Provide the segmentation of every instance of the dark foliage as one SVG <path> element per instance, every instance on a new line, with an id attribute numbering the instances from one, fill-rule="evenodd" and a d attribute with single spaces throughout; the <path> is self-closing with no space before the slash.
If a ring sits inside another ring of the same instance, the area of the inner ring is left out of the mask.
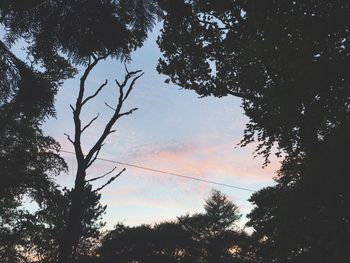
<path id="1" fill-rule="evenodd" d="M 249 216 L 249 225 L 255 228 L 254 237 L 259 245 L 258 252 L 261 262 L 311 262 L 340 263 L 347 262 L 350 256 L 350 191 L 348 175 L 349 167 L 348 157 L 349 135 L 349 127 L 342 126 L 341 130 L 324 139 L 321 150 L 313 152 L 300 161 L 300 165 L 295 165 L 295 161 L 285 161 L 277 178 L 277 186 L 264 189 L 254 194 L 251 199 L 255 207 Z"/>
<path id="2" fill-rule="evenodd" d="M 66 189 L 60 190 L 52 183 L 46 186 L 48 192 L 40 203 L 36 211 L 29 211 L 23 207 L 19 208 L 18 207 L 22 200 L 15 200 L 12 202 L 1 203 L 0 210 L 1 215 L 0 226 L 0 258 L 1 262 L 33 262 L 52 263 L 57 262 L 59 243 L 63 235 L 66 223 L 71 191 Z M 101 235 L 100 229 L 104 224 L 99 220 L 106 209 L 99 204 L 100 195 L 91 191 L 91 186 L 85 187 L 85 198 L 83 205 L 85 213 L 82 222 L 80 232 L 81 238 L 77 248 L 76 259 L 84 257 L 96 246 Z"/>
<path id="3" fill-rule="evenodd" d="M 188 215 L 180 217 L 176 222 L 168 222 L 157 224 L 153 227 L 148 225 L 144 225 L 137 227 L 129 227 L 119 224 L 105 236 L 101 246 L 98 251 L 101 262 L 142 262 L 146 263 L 157 262 L 213 262 L 251 262 L 246 249 L 248 245 L 248 236 L 242 231 L 237 229 L 235 225 L 240 217 L 237 208 L 225 195 L 215 190 L 206 203 L 205 208 L 206 212 L 202 214 Z"/>
<path id="4" fill-rule="evenodd" d="M 164 56 L 159 62 L 158 71 L 169 76 L 171 81 L 185 88 L 194 90 L 202 96 L 214 95 L 218 97 L 232 95 L 243 98 L 243 107 L 250 120 L 246 128 L 243 145 L 257 139 L 260 144 L 257 150 L 267 158 L 275 141 L 289 156 L 301 154 L 320 141 L 340 123 L 348 121 L 349 101 L 350 67 L 350 26 L 348 18 L 350 10 L 349 1 L 277 1 L 273 0 L 263 1 L 239 1 L 233 0 L 211 1 L 202 0 L 190 1 L 177 0 L 175 1 L 162 1 L 162 7 L 166 12 L 163 30 L 158 42 Z"/>
<path id="5" fill-rule="evenodd" d="M 0 149 L 1 182 L 0 200 L 2 245 L 1 250 L 2 262 L 12 262 L 25 260 L 27 246 L 39 243 L 37 251 L 44 258 L 55 258 L 54 242 L 58 243 L 57 229 L 65 228 L 63 215 L 52 218 L 44 213 L 51 213 L 48 207 L 41 209 L 40 216 L 44 218 L 43 225 L 55 225 L 56 229 L 45 229 L 45 233 L 41 233 L 41 228 L 33 225 L 39 215 L 20 208 L 24 195 L 41 207 L 49 202 L 51 206 L 63 206 L 57 187 L 52 181 L 52 176 L 66 170 L 66 166 L 62 158 L 58 156 L 59 144 L 52 138 L 44 135 L 40 127 L 46 117 L 54 117 L 54 97 L 60 84 L 66 79 L 75 75 L 75 64 L 88 64 L 90 58 L 109 55 L 119 58 L 128 58 L 129 53 L 142 45 L 152 27 L 161 14 L 155 1 L 144 1 L 140 0 L 130 1 L 69 1 L 25 0 L 5 1 L 0 2 L 0 24 L 5 30 L 4 39 L 0 39 Z M 11 47 L 19 41 L 24 41 L 27 54 L 26 62 L 20 60 L 12 53 Z M 81 220 L 88 220 L 84 224 L 93 226 L 94 218 L 84 214 L 89 211 L 82 205 L 90 195 L 84 192 L 81 207 L 85 211 Z M 98 206 L 98 198 L 93 213 L 99 214 L 102 208 Z M 80 254 L 87 251 L 87 246 L 83 250 L 80 243 L 76 251 Z M 62 220 L 51 224 L 50 219 Z M 89 231 L 90 238 L 95 236 Z"/>
<path id="6" fill-rule="evenodd" d="M 250 215 L 250 224 L 255 230 L 257 253 L 259 262 L 347 262 L 349 255 L 349 184 L 348 175 L 350 111 L 350 25 L 349 21 L 350 7 L 349 1 L 238 1 L 234 0 L 212 1 L 169 1 L 163 0 L 162 7 L 166 12 L 163 32 L 158 42 L 164 56 L 160 61 L 158 67 L 159 72 L 168 75 L 171 81 L 185 88 L 194 90 L 202 96 L 213 95 L 219 97 L 229 95 L 237 96 L 243 99 L 242 106 L 250 120 L 244 133 L 243 146 L 256 140 L 258 144 L 257 152 L 266 158 L 266 163 L 275 143 L 278 149 L 277 156 L 282 152 L 286 155 L 281 169 L 276 177 L 277 185 L 262 190 L 254 194 L 251 200 L 256 206 Z"/>
<path id="7" fill-rule="evenodd" d="M 101 1 L 91 0 L 62 0 L 58 1 L 36 0 L 17 0 L 15 1 L 4 1 L 1 7 L 1 13 L 0 22 L 7 28 L 6 39 L 7 43 L 13 43 L 19 38 L 24 38 L 28 41 L 30 54 L 35 62 L 40 62 L 58 79 L 64 79 L 62 73 L 67 69 L 67 65 L 62 66 L 60 62 L 66 61 L 64 54 L 75 63 L 86 63 L 92 54 L 99 56 L 111 55 L 119 57 L 126 56 L 133 50 L 141 46 L 147 35 L 147 31 L 151 29 L 157 19 L 161 14 L 156 2 L 148 0 L 118 1 L 105 0 Z"/>
<path id="8" fill-rule="evenodd" d="M 33 241 L 39 234 L 38 219 L 36 215 L 21 206 L 24 198 L 41 204 L 51 197 L 56 187 L 53 183 L 52 177 L 67 169 L 65 162 L 58 156 L 59 145 L 50 137 L 44 135 L 40 127 L 45 117 L 54 116 L 53 97 L 56 91 L 55 86 L 43 74 L 33 70 L 15 57 L 1 42 L 0 53 L 1 58 L 0 67 L 1 74 L 0 99 L 0 162 L 1 172 L 0 209 L 0 262 L 21 262 L 26 260 L 25 256 L 33 251 Z"/>

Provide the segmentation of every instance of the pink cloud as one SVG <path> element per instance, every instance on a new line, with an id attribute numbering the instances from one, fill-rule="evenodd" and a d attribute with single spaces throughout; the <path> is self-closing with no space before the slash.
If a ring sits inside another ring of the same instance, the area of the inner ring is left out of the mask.
<path id="1" fill-rule="evenodd" d="M 262 182 L 271 180 L 279 166 L 278 160 L 273 160 L 272 164 L 262 170 L 262 159 L 253 159 L 253 155 L 249 160 L 245 154 L 241 154 L 241 149 L 236 149 L 230 144 L 220 144 L 211 146 L 190 144 L 188 145 L 181 145 L 177 147 L 173 145 L 162 149 L 157 149 L 152 151 L 147 150 L 143 155 L 139 156 L 139 161 L 146 166 L 153 167 L 157 167 L 157 169 L 163 169 L 170 172 L 178 173 L 190 176 L 195 176 L 204 179 L 219 179 L 226 180 L 230 178 L 247 182 Z"/>

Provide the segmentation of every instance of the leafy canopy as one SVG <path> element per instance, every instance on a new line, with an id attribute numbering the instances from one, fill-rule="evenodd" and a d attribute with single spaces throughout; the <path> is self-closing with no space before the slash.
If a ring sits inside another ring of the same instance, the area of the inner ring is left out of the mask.
<path id="1" fill-rule="evenodd" d="M 195 90 L 199 95 L 206 96 L 212 95 L 219 97 L 229 95 L 237 96 L 243 99 L 242 106 L 250 120 L 245 131 L 243 146 L 257 139 L 260 144 L 257 150 L 267 158 L 275 141 L 288 155 L 299 155 L 314 147 L 337 126 L 349 119 L 350 51 L 350 26 L 348 18 L 350 7 L 349 1 L 280 1 L 274 0 L 258 1 L 224 0 L 217 1 L 201 0 L 186 1 L 182 0 L 169 1 L 163 0 L 161 6 L 165 10 L 164 27 L 158 42 L 164 57 L 159 61 L 158 71 L 169 76 L 171 81 L 187 89 Z"/>

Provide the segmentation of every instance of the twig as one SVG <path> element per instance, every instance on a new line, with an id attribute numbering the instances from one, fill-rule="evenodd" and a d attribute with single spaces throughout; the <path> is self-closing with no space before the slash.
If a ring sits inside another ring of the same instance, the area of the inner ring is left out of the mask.
<path id="1" fill-rule="evenodd" d="M 118 115 L 118 118 L 122 117 L 122 116 L 131 114 L 135 111 L 139 109 L 138 108 L 134 108 L 126 112 L 122 113 Z"/>
<path id="2" fill-rule="evenodd" d="M 105 104 L 106 106 L 114 111 L 116 111 L 116 109 L 112 107 L 108 104 L 105 102 Z"/>
<path id="3" fill-rule="evenodd" d="M 74 107 L 70 104 L 70 108 L 71 108 L 74 114 L 75 110 Z"/>
<path id="4" fill-rule="evenodd" d="M 135 77 L 132 81 L 129 87 L 129 88 L 126 93 L 123 99 L 123 102 L 126 100 L 130 93 L 133 88 L 134 85 L 137 80 L 142 76 L 143 76 L 144 73 L 141 73 L 141 74 Z"/>
<path id="5" fill-rule="evenodd" d="M 100 85 L 100 86 L 93 95 L 89 96 L 85 99 L 82 101 L 81 106 L 82 106 L 87 102 L 98 95 L 101 90 L 107 85 L 108 81 L 107 78 L 104 83 Z"/>
<path id="6" fill-rule="evenodd" d="M 81 131 L 82 134 L 84 131 L 85 130 L 99 117 L 99 113 L 95 116 L 97 117 L 95 117 L 86 125 L 84 127 Z"/>
<path id="7" fill-rule="evenodd" d="M 71 139 L 69 134 L 65 133 L 64 134 L 70 142 L 74 145 L 74 141 Z"/>
<path id="8" fill-rule="evenodd" d="M 116 175 L 110 178 L 105 184 L 98 188 L 92 191 L 93 192 L 97 192 L 101 190 L 105 187 L 111 183 L 125 171 L 126 170 L 125 168 Z"/>
<path id="9" fill-rule="evenodd" d="M 101 179 L 106 176 L 112 173 L 116 168 L 115 166 L 113 169 L 104 174 L 104 175 L 93 178 L 86 181 L 86 182 L 90 182 L 95 181 L 99 179 Z"/>

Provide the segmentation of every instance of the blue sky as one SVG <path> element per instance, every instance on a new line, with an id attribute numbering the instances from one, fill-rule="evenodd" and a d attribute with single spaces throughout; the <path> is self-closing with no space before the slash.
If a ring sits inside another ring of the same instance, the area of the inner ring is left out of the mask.
<path id="1" fill-rule="evenodd" d="M 199 99 L 195 92 L 181 89 L 177 86 L 163 83 L 166 77 L 158 74 L 155 69 L 158 59 L 161 55 L 156 44 L 156 39 L 160 26 L 151 34 L 143 47 L 132 54 L 132 61 L 128 66 L 129 70 L 142 69 L 145 74 L 137 83 L 125 106 L 125 110 L 138 107 L 138 111 L 120 120 L 116 125 L 117 132 L 110 136 L 99 157 L 148 167 L 257 190 L 273 183 L 272 177 L 279 166 L 278 160 L 273 159 L 272 164 L 265 169 L 261 168 L 263 162 L 261 158 L 253 158 L 254 145 L 244 148 L 234 148 L 242 138 L 245 125 L 247 121 L 240 106 L 240 99 L 232 97 L 218 98 L 207 97 Z M 215 188 L 226 194 L 239 206 L 242 213 L 246 214 L 253 208 L 247 200 L 251 193 L 231 188 L 221 187 L 128 167 L 124 174 L 102 191 L 102 203 L 108 205 L 105 220 L 109 229 L 119 221 L 129 225 L 137 225 L 175 219 L 180 215 L 203 211 L 204 200 L 210 195 L 210 191 Z M 112 106 L 118 95 L 114 79 L 124 79 L 124 66 L 117 61 L 108 60 L 101 63 L 90 75 L 87 84 L 87 95 L 93 93 L 106 78 L 110 83 L 93 102 L 87 105 L 83 113 L 83 119 L 86 123 L 99 112 L 101 117 L 85 134 L 83 142 L 85 150 L 91 145 L 100 133 L 107 118 L 113 113 L 104 105 L 105 101 Z M 73 124 L 72 115 L 69 105 L 74 103 L 78 91 L 79 75 L 74 79 L 66 81 L 56 97 L 57 118 L 48 120 L 44 125 L 44 131 L 60 142 L 64 150 L 73 150 L 72 146 L 67 140 L 63 133 L 73 134 Z M 74 155 L 62 153 L 70 168 L 68 174 L 62 174 L 57 179 L 58 184 L 72 187 L 76 166 Z M 114 164 L 97 160 L 95 164 L 88 172 L 88 177 L 94 177 L 103 174 L 115 166 Z M 96 188 L 106 181 L 96 182 Z M 117 170 L 125 167 L 117 166 Z"/>

